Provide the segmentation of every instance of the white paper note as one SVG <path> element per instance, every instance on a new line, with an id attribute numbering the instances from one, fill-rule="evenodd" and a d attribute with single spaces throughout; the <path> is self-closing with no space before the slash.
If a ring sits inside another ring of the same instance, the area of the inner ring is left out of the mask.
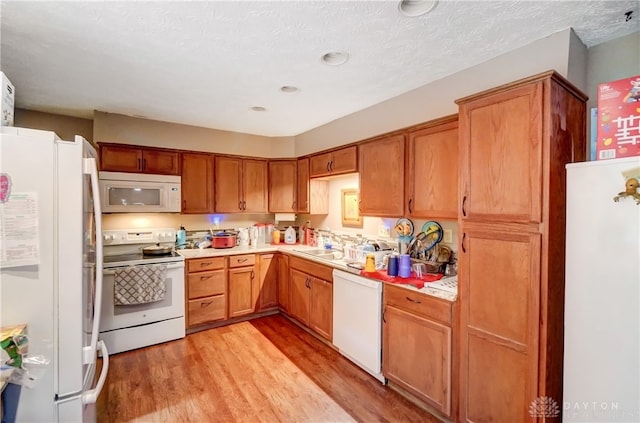
<path id="1" fill-rule="evenodd" d="M 37 192 L 29 193 L 12 193 L 8 201 L 0 205 L 0 268 L 4 268 L 39 264 L 39 237 Z"/>

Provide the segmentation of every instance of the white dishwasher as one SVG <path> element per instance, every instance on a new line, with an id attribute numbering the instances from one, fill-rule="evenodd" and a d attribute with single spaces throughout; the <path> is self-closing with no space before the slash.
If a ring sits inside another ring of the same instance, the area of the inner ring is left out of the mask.
<path id="1" fill-rule="evenodd" d="M 381 340 L 382 336 L 381 319 L 382 293 L 382 283 L 350 273 L 338 270 L 333 270 L 333 344 L 339 349 L 340 353 L 362 368 L 384 384 L 385 379 L 381 371 Z"/>

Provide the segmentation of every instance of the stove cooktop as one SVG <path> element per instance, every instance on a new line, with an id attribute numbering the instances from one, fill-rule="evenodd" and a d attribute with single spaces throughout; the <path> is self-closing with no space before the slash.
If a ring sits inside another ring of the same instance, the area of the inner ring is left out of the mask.
<path id="1" fill-rule="evenodd" d="M 104 268 L 144 264 L 168 263 L 184 261 L 184 258 L 174 251 L 164 255 L 145 255 L 141 253 L 137 253 L 114 255 L 105 255 L 103 260 Z"/>

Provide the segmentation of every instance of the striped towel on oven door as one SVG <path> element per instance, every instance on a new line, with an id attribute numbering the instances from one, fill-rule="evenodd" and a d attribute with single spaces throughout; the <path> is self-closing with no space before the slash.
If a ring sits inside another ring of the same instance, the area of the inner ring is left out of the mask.
<path id="1" fill-rule="evenodd" d="M 150 265 L 139 265 L 115 269 L 114 282 L 114 305 L 129 305 L 150 303 L 160 301 L 163 299 L 166 292 L 166 286 L 165 282 L 166 278 L 167 268 L 166 264 L 154 264 Z"/>

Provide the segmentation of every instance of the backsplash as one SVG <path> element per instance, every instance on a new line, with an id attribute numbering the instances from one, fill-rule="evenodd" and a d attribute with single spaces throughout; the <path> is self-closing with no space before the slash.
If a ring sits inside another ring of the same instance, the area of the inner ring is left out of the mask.
<path id="1" fill-rule="evenodd" d="M 171 213 L 114 213 L 112 214 L 103 214 L 103 226 L 105 230 L 143 228 L 178 228 L 183 225 L 188 231 L 210 229 L 234 229 L 251 226 L 256 223 L 275 223 L 275 217 L 274 213 L 264 214 L 200 214 L 196 215 Z M 394 228 L 398 218 L 363 217 L 363 228 L 346 227 L 342 226 L 341 211 L 341 189 L 359 188 L 359 175 L 357 173 L 329 178 L 329 213 L 325 215 L 319 215 L 297 214 L 295 222 L 278 222 L 277 227 L 285 227 L 289 225 L 302 226 L 306 221 L 310 221 L 310 227 L 326 229 L 338 234 L 362 235 L 369 239 L 375 239 L 379 237 L 379 228 L 384 227 L 389 228 L 391 238 L 397 238 Z M 444 229 L 452 231 L 452 243 L 442 242 L 457 252 L 457 241 L 458 225 L 456 220 L 442 220 L 436 219 Z M 411 219 L 414 225 L 414 234 L 418 233 L 427 219 Z"/>

